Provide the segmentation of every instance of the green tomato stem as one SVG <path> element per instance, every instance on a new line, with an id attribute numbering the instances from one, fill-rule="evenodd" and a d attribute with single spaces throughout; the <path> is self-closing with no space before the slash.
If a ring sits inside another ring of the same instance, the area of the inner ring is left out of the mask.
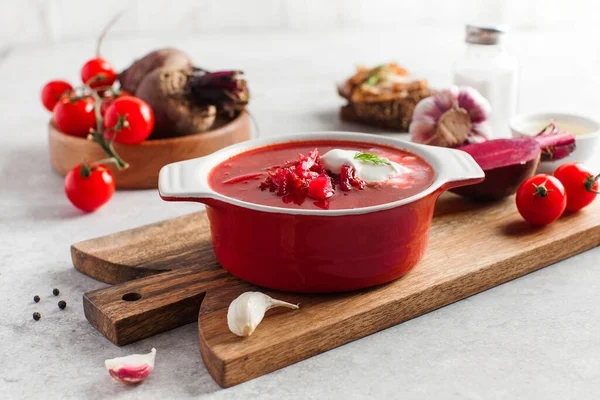
<path id="1" fill-rule="evenodd" d="M 112 163 L 118 166 L 119 161 L 114 157 L 111 157 L 107 158 L 95 161 L 89 165 L 94 166 L 104 164 Z"/>
<path id="2" fill-rule="evenodd" d="M 87 178 L 91 175 L 91 171 L 92 172 L 89 164 L 84 162 L 81 166 L 80 173 L 81 177 L 86 178 Z"/>
<path id="3" fill-rule="evenodd" d="M 111 129 L 116 130 L 108 141 L 104 138 L 104 128 L 103 126 L 104 120 L 101 114 L 101 107 L 102 99 L 97 92 L 93 90 L 88 86 L 86 84 L 86 87 L 90 92 L 94 100 L 94 108 L 97 124 L 96 130 L 91 132 L 90 139 L 100 145 L 100 146 L 109 157 L 108 159 L 116 165 L 118 169 L 124 169 L 128 167 L 128 165 L 116 152 L 113 147 L 113 142 L 116 135 L 118 125 Z"/>
<path id="4" fill-rule="evenodd" d="M 594 193 L 596 194 L 600 194 L 600 191 L 594 190 L 593 188 L 595 184 L 600 178 L 600 174 L 599 174 L 594 177 L 595 176 L 591 175 L 587 177 L 585 183 L 584 181 L 584 186 L 588 192 Z"/>

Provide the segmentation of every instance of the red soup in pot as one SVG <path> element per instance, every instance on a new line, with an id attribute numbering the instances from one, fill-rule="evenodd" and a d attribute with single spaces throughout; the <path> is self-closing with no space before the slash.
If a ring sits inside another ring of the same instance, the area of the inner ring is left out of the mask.
<path id="1" fill-rule="evenodd" d="M 340 141 L 306 141 L 278 144 L 252 150 L 233 157 L 214 167 L 209 176 L 209 183 L 212 189 L 226 196 L 256 204 L 295 209 L 348 209 L 373 206 L 397 201 L 414 195 L 428 188 L 434 180 L 434 172 L 431 166 L 421 158 L 411 153 L 385 146 L 368 143 Z"/>

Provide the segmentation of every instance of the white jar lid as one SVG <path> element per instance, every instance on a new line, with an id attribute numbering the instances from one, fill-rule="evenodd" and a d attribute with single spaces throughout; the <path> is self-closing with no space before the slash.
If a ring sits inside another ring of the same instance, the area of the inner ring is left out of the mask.
<path id="1" fill-rule="evenodd" d="M 508 31 L 508 27 L 504 25 L 478 26 L 474 25 L 466 25 L 466 36 L 465 40 L 467 43 L 483 45 L 495 45 L 499 43 L 502 35 Z"/>

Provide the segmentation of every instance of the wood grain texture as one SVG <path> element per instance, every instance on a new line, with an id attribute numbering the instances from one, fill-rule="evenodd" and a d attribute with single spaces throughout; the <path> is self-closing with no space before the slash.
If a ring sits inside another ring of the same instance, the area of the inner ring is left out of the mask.
<path id="1" fill-rule="evenodd" d="M 129 283 L 85 293 L 83 298 L 84 310 L 87 319 L 112 342 L 118 345 L 122 345 L 196 321 L 202 300 L 206 292 L 228 284 L 233 278 L 221 268 L 209 268 L 204 269 L 200 268 L 185 268 L 133 281 Z"/>
<path id="2" fill-rule="evenodd" d="M 76 269 L 93 278 L 103 282 L 113 284 L 125 282 L 159 273 L 198 266 L 205 268 L 209 267 L 220 268 L 213 252 L 208 220 L 204 213 L 196 213 L 145 226 L 77 243 L 71 246 L 71 252 L 73 263 Z"/>
<path id="3" fill-rule="evenodd" d="M 222 123 L 210 131 L 178 138 L 148 140 L 134 146 L 115 143 L 114 148 L 122 158 L 129 163 L 129 168 L 119 171 L 112 164 L 106 165 L 114 173 L 117 189 L 145 189 L 156 188 L 158 183 L 158 173 L 163 166 L 175 162 L 204 156 L 229 145 L 250 139 L 250 133 L 251 119 L 247 113 L 242 113 L 231 122 Z M 48 127 L 49 133 L 49 148 L 51 165 L 58 173 L 64 176 L 74 167 L 84 160 L 98 160 L 107 157 L 97 144 L 86 139 L 67 135 L 59 131 L 51 120 Z"/>
<path id="4" fill-rule="evenodd" d="M 276 309 L 270 311 L 252 337 L 240 338 L 229 332 L 226 320 L 227 308 L 232 300 L 246 290 L 261 290 L 233 278 L 219 267 L 210 248 L 205 214 L 195 214 L 74 245 L 77 253 L 73 260 L 80 271 L 107 278 L 114 269 L 141 270 L 140 274 L 159 274 L 88 293 L 84 297 L 84 309 L 89 320 L 114 343 L 123 344 L 190 322 L 194 311 L 200 310 L 198 321 L 200 350 L 209 372 L 221 386 L 228 387 L 267 373 L 394 325 L 513 279 L 596 246 L 600 245 L 600 201 L 577 214 L 566 215 L 548 227 L 531 227 L 520 219 L 512 199 L 493 204 L 470 203 L 452 194 L 445 194 L 439 199 L 430 235 L 430 245 L 424 258 L 413 271 L 397 281 L 374 288 L 347 293 L 327 295 L 301 294 L 264 291 L 276 298 L 300 304 L 300 310 Z M 142 299 L 134 302 L 122 301 L 126 293 L 141 293 Z M 132 244 L 138 249 L 150 248 L 138 258 L 131 249 Z M 137 275 L 130 271 L 118 279 Z"/>

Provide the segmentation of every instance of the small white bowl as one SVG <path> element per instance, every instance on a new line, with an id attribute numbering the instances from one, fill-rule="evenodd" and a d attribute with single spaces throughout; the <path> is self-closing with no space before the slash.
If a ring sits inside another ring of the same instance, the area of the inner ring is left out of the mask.
<path id="1" fill-rule="evenodd" d="M 588 133 L 580 135 L 575 135 L 576 141 L 576 148 L 574 152 L 567 157 L 557 161 L 539 163 L 538 172 L 551 174 L 559 166 L 568 162 L 581 162 L 592 168 L 597 166 L 597 155 L 600 154 L 600 122 L 592 118 L 573 114 L 553 112 L 544 113 L 522 114 L 514 117 L 510 120 L 509 124 L 513 137 L 530 137 L 538 133 L 545 125 L 549 124 L 551 120 L 555 120 L 559 129 L 569 130 L 568 127 L 563 128 L 560 124 L 575 125 L 590 131 Z"/>

